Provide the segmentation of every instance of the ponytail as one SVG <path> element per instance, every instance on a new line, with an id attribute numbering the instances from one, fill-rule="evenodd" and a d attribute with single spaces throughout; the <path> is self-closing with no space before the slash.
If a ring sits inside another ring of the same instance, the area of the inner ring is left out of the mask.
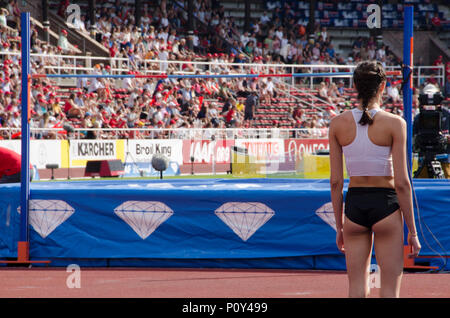
<path id="1" fill-rule="evenodd" d="M 358 124 L 365 125 L 367 124 L 370 125 L 373 123 L 373 119 L 369 111 L 368 110 L 368 103 L 371 101 L 366 98 L 362 98 L 362 102 L 363 114 Z"/>
<path id="2" fill-rule="evenodd" d="M 358 92 L 358 98 L 361 102 L 361 106 L 363 109 L 363 114 L 358 124 L 365 125 L 367 124 L 370 125 L 373 123 L 373 119 L 368 109 L 369 104 L 373 98 L 375 98 L 378 92 L 380 86 L 382 82 L 386 81 L 386 75 L 381 63 L 376 61 L 366 61 L 359 63 L 354 72 L 353 78 L 356 88 Z"/>

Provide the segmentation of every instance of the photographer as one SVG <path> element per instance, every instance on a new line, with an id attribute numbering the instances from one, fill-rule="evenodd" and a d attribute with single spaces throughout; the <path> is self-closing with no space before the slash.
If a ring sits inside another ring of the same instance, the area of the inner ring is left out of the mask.
<path id="1" fill-rule="evenodd" d="M 431 161 L 437 161 L 441 162 L 442 168 L 446 178 L 450 178 L 450 110 L 440 103 L 445 99 L 437 86 L 429 84 L 424 87 L 419 96 L 420 112 L 414 117 L 413 126 L 413 140 L 414 152 L 419 152 L 419 161 L 422 160 L 424 165 L 429 165 Z M 420 168 L 416 172 L 417 176 L 423 176 Z M 446 158 L 442 157 L 447 154 Z M 429 174 L 427 177 L 432 178 Z"/>

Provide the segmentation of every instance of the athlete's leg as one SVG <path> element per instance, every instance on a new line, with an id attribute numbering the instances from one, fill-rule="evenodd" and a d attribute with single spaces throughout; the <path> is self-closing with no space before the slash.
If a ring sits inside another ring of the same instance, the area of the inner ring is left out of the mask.
<path id="1" fill-rule="evenodd" d="M 348 278 L 349 282 L 349 297 L 368 297 L 370 292 L 368 284 L 369 274 L 369 270 L 372 252 L 372 231 L 366 227 L 362 226 L 351 221 L 345 216 L 344 223 L 343 233 L 344 237 L 344 246 Z"/>
<path id="2" fill-rule="evenodd" d="M 379 268 L 380 266 L 380 282 L 381 286 L 380 293 L 380 297 L 399 297 L 401 280 L 403 271 L 403 247 L 404 243 L 403 234 L 403 220 L 400 209 L 393 213 L 373 225 L 372 229 L 374 233 L 374 242 L 375 254 Z"/>

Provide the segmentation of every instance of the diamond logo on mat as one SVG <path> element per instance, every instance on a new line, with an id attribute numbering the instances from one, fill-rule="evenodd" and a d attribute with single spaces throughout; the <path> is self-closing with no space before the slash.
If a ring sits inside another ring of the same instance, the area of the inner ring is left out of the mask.
<path id="1" fill-rule="evenodd" d="M 60 225 L 64 222 L 73 214 L 75 210 L 68 204 L 64 201 L 58 200 L 43 200 L 35 199 L 29 201 L 29 223 L 33 228 L 42 238 L 46 238 L 50 234 Z M 20 214 L 20 205 L 17 210 Z"/>
<path id="2" fill-rule="evenodd" d="M 126 201 L 115 209 L 114 212 L 124 221 L 144 240 L 149 236 L 164 222 L 174 213 L 168 206 L 161 202 L 153 201 Z"/>
<path id="3" fill-rule="evenodd" d="M 332 202 L 328 202 L 323 205 L 318 209 L 315 212 L 323 221 L 329 225 L 335 230 L 336 230 L 336 225 L 333 207 Z"/>
<path id="4" fill-rule="evenodd" d="M 253 234 L 271 218 L 276 213 L 270 208 L 263 203 L 255 202 L 229 202 L 224 204 L 215 211 L 215 214 L 239 236 L 243 241 L 247 241 Z"/>

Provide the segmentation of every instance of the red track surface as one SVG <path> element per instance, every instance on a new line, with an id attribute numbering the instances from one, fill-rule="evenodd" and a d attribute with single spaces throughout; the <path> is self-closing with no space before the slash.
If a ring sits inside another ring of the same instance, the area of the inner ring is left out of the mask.
<path id="1" fill-rule="evenodd" d="M 348 286 L 346 272 L 281 270 L 262 270 L 182 269 L 102 269 L 81 268 L 80 277 L 80 288 L 68 288 L 66 283 L 72 273 L 63 268 L 36 268 L 26 269 L 4 268 L 0 270 L 0 298 L 7 298 L 346 298 Z M 402 281 L 401 298 L 450 298 L 450 274 L 433 274 L 405 273 Z M 379 296 L 378 288 L 372 288 L 371 297 Z"/>

